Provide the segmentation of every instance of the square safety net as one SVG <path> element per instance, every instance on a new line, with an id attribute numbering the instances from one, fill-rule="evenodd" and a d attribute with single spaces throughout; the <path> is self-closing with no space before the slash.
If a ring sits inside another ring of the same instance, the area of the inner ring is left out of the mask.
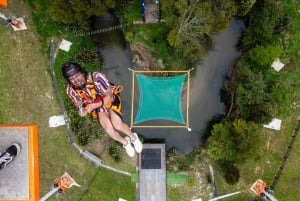
<path id="1" fill-rule="evenodd" d="M 189 71 L 132 71 L 132 86 L 133 84 L 132 96 L 131 127 L 184 127 L 188 128 L 188 107 L 189 85 L 189 79 L 190 75 Z M 183 107 L 182 100 L 186 103 Z M 186 113 L 183 113 L 183 109 L 185 109 Z M 174 122 L 176 123 L 169 123 Z"/>

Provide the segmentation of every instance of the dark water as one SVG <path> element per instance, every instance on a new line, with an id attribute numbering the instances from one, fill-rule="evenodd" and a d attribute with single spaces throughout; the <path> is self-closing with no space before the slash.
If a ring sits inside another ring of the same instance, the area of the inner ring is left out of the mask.
<path id="1" fill-rule="evenodd" d="M 134 130 L 144 137 L 148 141 L 156 141 L 165 142 L 167 149 L 174 147 L 181 153 L 188 153 L 195 147 L 201 145 L 204 136 L 207 131 L 208 123 L 217 116 L 224 115 L 226 111 L 224 103 L 221 100 L 221 92 L 227 75 L 231 72 L 234 61 L 239 57 L 240 53 L 235 47 L 241 34 L 244 24 L 238 19 L 231 23 L 227 29 L 216 37 L 213 49 L 202 61 L 196 69 L 196 75 L 192 78 L 190 83 L 189 124 L 192 131 L 190 132 L 185 128 L 134 128 Z M 123 102 L 123 117 L 125 122 L 129 124 L 131 116 L 131 102 L 132 80 L 131 71 L 127 68 L 133 68 L 131 53 L 126 43 L 120 30 L 116 30 L 91 36 L 92 40 L 99 48 L 101 56 L 104 60 L 102 71 L 116 84 L 121 84 L 126 87 L 122 93 Z M 95 19 L 93 29 L 98 29 L 107 27 L 118 24 L 118 21 L 109 14 L 104 17 Z M 186 113 L 185 108 L 183 106 L 183 113 Z M 185 105 L 185 99 L 181 105 Z"/>

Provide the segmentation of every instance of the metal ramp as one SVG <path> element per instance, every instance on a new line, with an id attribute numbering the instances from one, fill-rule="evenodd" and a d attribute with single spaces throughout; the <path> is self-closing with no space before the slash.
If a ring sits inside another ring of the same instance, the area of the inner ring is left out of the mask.
<path id="1" fill-rule="evenodd" d="M 139 179 L 137 201 L 166 201 L 166 170 L 165 159 L 166 161 L 165 154 L 165 144 L 143 144 L 143 150 L 140 155 L 139 160 Z"/>

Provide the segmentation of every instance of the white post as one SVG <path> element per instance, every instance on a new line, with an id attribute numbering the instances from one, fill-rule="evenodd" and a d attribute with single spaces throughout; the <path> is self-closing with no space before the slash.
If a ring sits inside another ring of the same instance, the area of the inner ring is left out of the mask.
<path id="1" fill-rule="evenodd" d="M 265 195 L 272 201 L 278 201 L 273 195 L 265 191 L 264 190 Z"/>
<path id="2" fill-rule="evenodd" d="M 41 198 L 39 201 L 45 201 L 55 193 L 59 190 L 59 187 L 55 187 L 57 188 L 54 188 Z"/>
<path id="3" fill-rule="evenodd" d="M 216 200 L 225 198 L 238 194 L 242 192 L 235 192 L 233 193 L 232 193 L 220 196 L 217 197 L 209 200 L 210 201 L 216 201 Z"/>
<path id="4" fill-rule="evenodd" d="M 0 12 L 0 17 L 4 19 L 5 20 L 7 20 L 7 18 L 4 14 Z"/>

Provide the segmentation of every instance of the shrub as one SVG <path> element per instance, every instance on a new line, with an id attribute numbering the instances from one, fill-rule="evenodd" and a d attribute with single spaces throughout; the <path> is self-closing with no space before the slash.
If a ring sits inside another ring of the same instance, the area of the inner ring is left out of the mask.
<path id="1" fill-rule="evenodd" d="M 111 144 L 110 145 L 108 149 L 109 156 L 113 159 L 113 161 L 117 163 L 121 161 L 121 157 L 122 149 L 120 144 L 115 142 L 114 142 Z"/>
<path id="2" fill-rule="evenodd" d="M 223 175 L 225 180 L 228 184 L 233 185 L 237 183 L 239 181 L 240 175 L 238 168 L 232 162 L 228 161 L 221 161 L 220 164 L 219 164 L 223 172 Z"/>
<path id="3" fill-rule="evenodd" d="M 263 1 L 256 1 L 249 15 L 249 24 L 246 30 L 245 35 L 243 39 L 243 44 L 246 45 L 261 44 L 259 45 L 267 44 L 271 42 L 274 36 L 274 32 L 276 32 L 276 29 L 281 23 L 284 18 L 283 11 L 281 4 L 276 1 L 272 0 L 265 0 Z"/>
<path id="4" fill-rule="evenodd" d="M 257 46 L 249 51 L 249 58 L 251 62 L 255 64 L 253 67 L 254 68 L 255 68 L 257 64 L 260 67 L 265 67 L 269 68 L 272 63 L 275 60 L 273 59 L 279 58 L 282 52 L 281 48 L 278 46 L 268 45 L 270 46 Z"/>

